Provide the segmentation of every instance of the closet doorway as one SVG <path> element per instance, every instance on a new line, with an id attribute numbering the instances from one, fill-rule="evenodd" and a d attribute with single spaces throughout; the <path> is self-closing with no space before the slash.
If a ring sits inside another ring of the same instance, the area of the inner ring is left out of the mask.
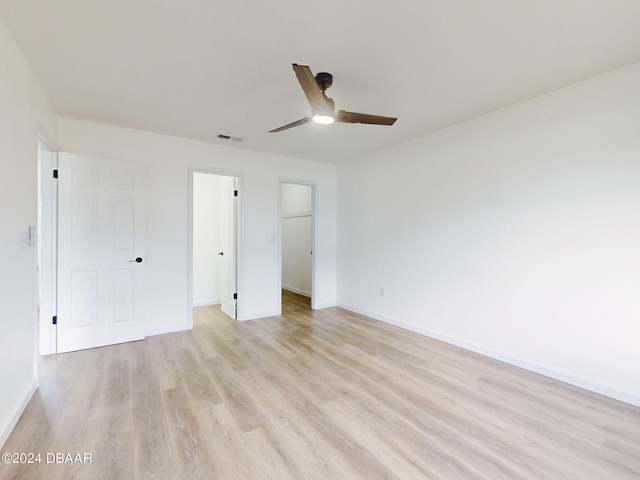
<path id="1" fill-rule="evenodd" d="M 281 267 L 281 286 L 282 290 L 308 297 L 312 309 L 314 304 L 313 297 L 313 290 L 315 265 L 314 259 L 315 205 L 314 207 L 315 185 L 282 180 L 280 186 L 280 209 Z"/>

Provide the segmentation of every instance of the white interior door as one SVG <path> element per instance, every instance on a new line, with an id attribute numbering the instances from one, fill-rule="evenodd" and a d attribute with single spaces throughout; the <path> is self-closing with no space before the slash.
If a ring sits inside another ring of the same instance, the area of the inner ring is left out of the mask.
<path id="1" fill-rule="evenodd" d="M 144 306 L 143 295 L 145 260 L 145 183 L 144 166 L 138 163 L 60 153 L 58 161 L 58 297 L 57 324 L 57 349 L 59 353 L 142 339 L 144 335 Z"/>
<path id="2" fill-rule="evenodd" d="M 236 319 L 237 315 L 236 265 L 236 226 L 237 178 L 230 177 L 224 184 L 222 199 L 222 236 L 223 240 L 222 259 L 222 293 L 221 308 L 223 312 L 231 318 Z"/>

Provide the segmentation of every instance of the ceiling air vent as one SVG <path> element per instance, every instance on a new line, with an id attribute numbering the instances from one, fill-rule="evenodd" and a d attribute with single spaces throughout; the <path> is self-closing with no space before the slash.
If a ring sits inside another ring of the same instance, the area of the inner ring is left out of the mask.
<path id="1" fill-rule="evenodd" d="M 238 137 L 234 137 L 229 135 L 223 134 L 218 134 L 217 137 L 218 139 L 237 142 L 241 142 L 245 139 Z"/>

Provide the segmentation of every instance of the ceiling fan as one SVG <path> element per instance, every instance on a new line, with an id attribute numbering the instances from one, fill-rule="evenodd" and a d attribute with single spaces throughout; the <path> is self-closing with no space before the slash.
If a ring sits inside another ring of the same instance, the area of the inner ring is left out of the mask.
<path id="1" fill-rule="evenodd" d="M 379 125 L 393 125 L 398 118 L 380 116 L 351 112 L 340 110 L 336 113 L 333 99 L 327 97 L 325 91 L 333 84 L 333 77 L 330 73 L 322 72 L 314 76 L 308 66 L 304 65 L 300 65 L 293 63 L 293 69 L 311 107 L 312 115 L 272 130 L 268 133 L 273 133 L 278 132 L 304 124 L 312 120 L 317 123 L 327 125 L 335 122 L 368 124 Z"/>

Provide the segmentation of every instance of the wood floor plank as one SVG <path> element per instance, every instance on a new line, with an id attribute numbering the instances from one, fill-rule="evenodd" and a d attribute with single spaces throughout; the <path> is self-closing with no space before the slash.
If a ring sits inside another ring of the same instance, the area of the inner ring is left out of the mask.
<path id="1" fill-rule="evenodd" d="M 193 330 L 163 335 L 137 342 L 40 358 L 38 389 L 4 447 L 2 452 L 91 453 L 91 464 L 0 464 L 0 479 L 55 480 L 111 479 L 276 480 L 478 479 L 535 480 L 636 480 L 640 478 L 640 409 L 339 308 L 311 311 L 309 298 L 284 291 L 282 315 L 244 322 L 232 321 L 215 306 L 195 308 Z"/>
<path id="2" fill-rule="evenodd" d="M 313 479 L 317 478 L 330 479 L 357 478 L 357 473 L 343 456 L 338 454 L 335 448 L 324 440 L 322 433 L 313 428 L 309 413 L 310 403 L 307 396 L 293 383 L 274 382 L 270 380 L 265 383 L 263 375 L 258 371 L 248 370 L 241 373 L 251 393 L 263 399 L 260 405 L 265 413 L 265 432 L 285 462 L 292 475 L 283 478 L 296 478 Z"/>

